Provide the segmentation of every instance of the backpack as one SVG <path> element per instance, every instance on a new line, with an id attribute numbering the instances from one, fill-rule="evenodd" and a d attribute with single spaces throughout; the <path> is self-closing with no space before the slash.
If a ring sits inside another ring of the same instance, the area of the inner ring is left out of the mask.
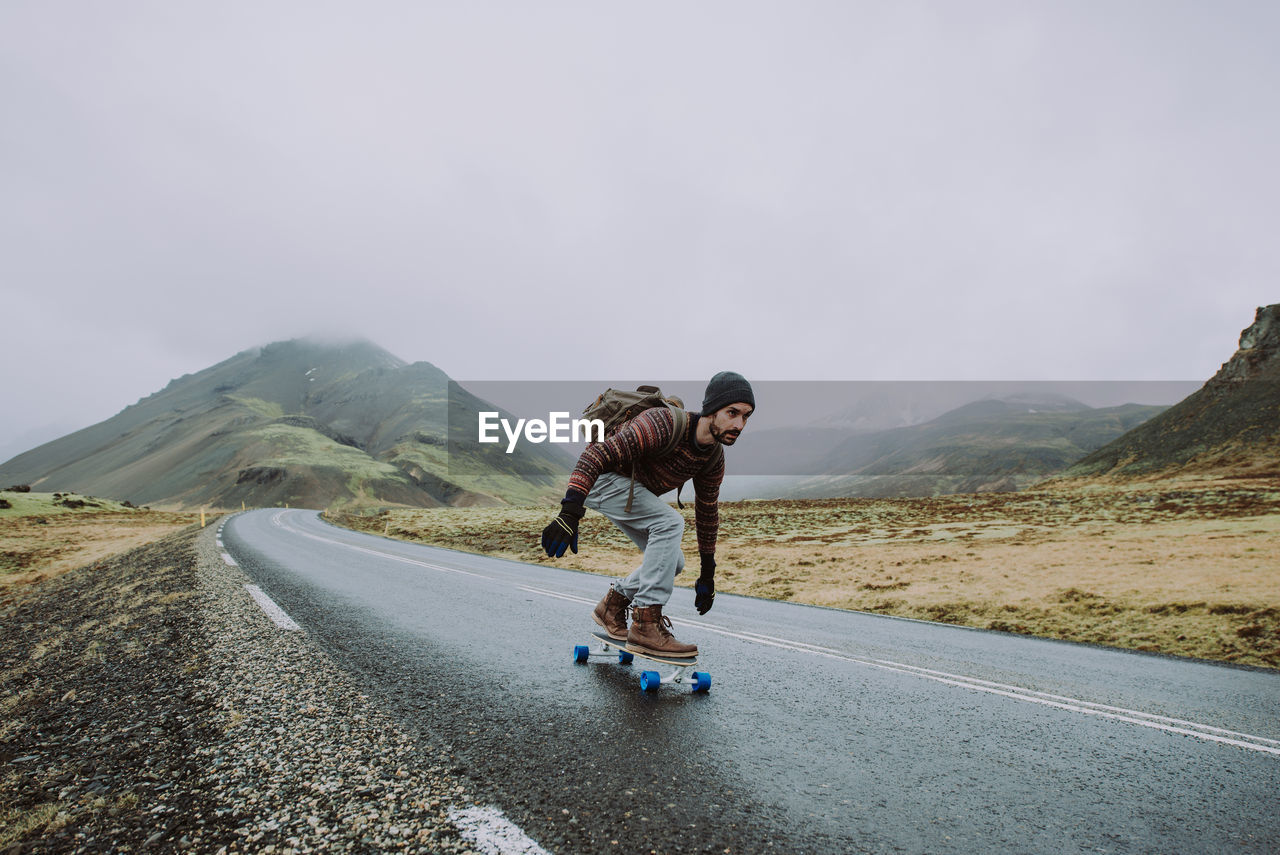
<path id="1" fill-rule="evenodd" d="M 645 410 L 656 407 L 665 407 L 672 412 L 675 425 L 672 437 L 664 447 L 658 451 L 658 456 L 669 454 L 683 438 L 688 424 L 688 414 L 680 397 L 665 397 L 657 386 L 641 385 L 634 391 L 620 390 L 609 388 L 583 410 L 583 417 L 589 420 L 598 419 L 604 423 L 604 434 L 606 438 L 614 435 L 622 426 Z M 635 485 L 634 466 L 632 472 L 626 511 L 631 512 Z M 708 462 L 707 467 L 712 466 L 724 450 L 717 444 L 717 453 Z M 677 490 L 677 503 L 680 508 L 684 507 L 679 496 L 682 485 Z"/>

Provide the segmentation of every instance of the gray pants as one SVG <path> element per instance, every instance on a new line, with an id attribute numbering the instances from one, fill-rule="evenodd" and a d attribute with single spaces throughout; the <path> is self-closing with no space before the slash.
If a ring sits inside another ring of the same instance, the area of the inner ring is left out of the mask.
<path id="1" fill-rule="evenodd" d="M 596 510 L 608 518 L 643 551 L 642 563 L 631 574 L 613 584 L 613 588 L 631 600 L 634 606 L 643 607 L 666 604 L 672 594 L 675 577 L 683 570 L 684 564 L 681 542 L 684 529 L 684 517 L 638 482 L 635 486 L 631 512 L 625 511 L 631 479 L 616 473 L 602 473 L 585 501 L 586 507 Z"/>

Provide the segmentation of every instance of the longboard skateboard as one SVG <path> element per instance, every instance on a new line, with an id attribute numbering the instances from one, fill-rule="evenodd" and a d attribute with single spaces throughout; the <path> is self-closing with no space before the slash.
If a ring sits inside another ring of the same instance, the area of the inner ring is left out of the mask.
<path id="1" fill-rule="evenodd" d="M 685 684 L 687 670 L 699 663 L 697 657 L 661 657 L 627 649 L 625 642 L 614 639 L 602 631 L 596 631 L 591 635 L 600 642 L 601 652 L 593 653 L 589 645 L 577 645 L 574 649 L 574 663 L 585 664 L 592 658 L 613 658 L 615 654 L 618 664 L 629 665 L 636 657 L 663 665 L 672 666 L 674 670 L 665 675 L 657 671 L 646 670 L 641 672 L 640 687 L 643 692 L 655 691 L 663 683 Z M 693 693 L 708 692 L 711 684 L 710 673 L 694 671 L 688 677 Z"/>

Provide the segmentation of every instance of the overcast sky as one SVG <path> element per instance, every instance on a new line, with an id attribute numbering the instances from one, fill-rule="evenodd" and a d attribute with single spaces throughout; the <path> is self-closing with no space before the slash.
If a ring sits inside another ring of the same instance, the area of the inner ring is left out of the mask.
<path id="1" fill-rule="evenodd" d="M 457 379 L 703 378 L 727 367 L 768 380 L 1206 380 L 1230 355 L 1258 305 L 1280 301 L 1280 3 L 1155 0 L 612 3 L 608 2 L 59 2 L 8 0 L 0 6 L 0 278 L 3 295 L 0 447 L 97 422 L 180 376 L 266 342 L 315 333 L 366 336 L 408 361 L 429 360 Z"/>

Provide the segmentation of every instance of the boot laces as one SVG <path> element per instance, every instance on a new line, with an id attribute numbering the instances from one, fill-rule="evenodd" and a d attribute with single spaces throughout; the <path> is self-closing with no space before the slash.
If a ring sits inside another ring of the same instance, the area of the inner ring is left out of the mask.
<path id="1" fill-rule="evenodd" d="M 652 623 L 656 632 L 661 636 L 665 638 L 674 638 L 672 627 L 672 622 L 668 616 L 659 612 L 656 618 L 651 618 L 647 620 L 641 620 L 637 617 L 638 623 Z M 633 617 L 636 617 L 635 612 L 639 611 L 639 607 L 632 607 Z M 649 614 L 646 609 L 646 618 Z"/>

